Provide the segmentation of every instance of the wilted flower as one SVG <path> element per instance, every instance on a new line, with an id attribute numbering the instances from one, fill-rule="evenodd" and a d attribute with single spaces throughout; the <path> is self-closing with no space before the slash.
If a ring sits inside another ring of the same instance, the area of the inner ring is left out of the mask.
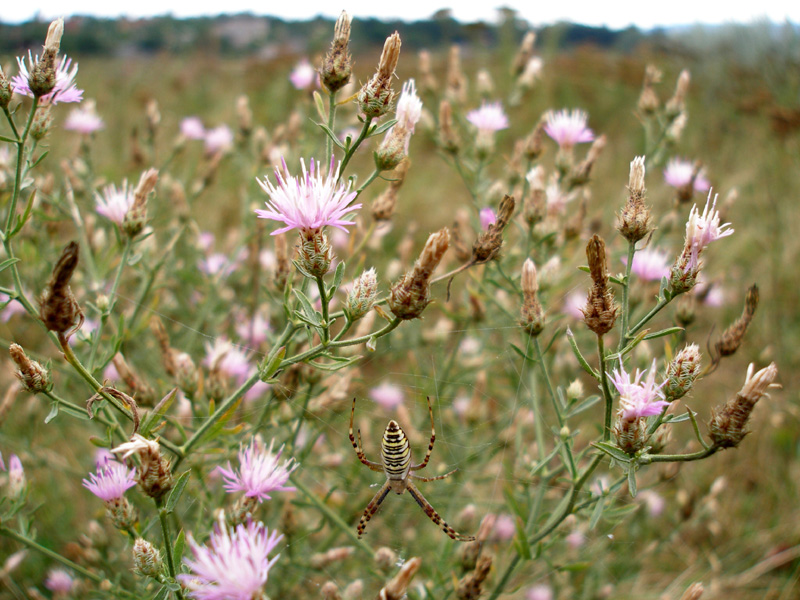
<path id="1" fill-rule="evenodd" d="M 662 409 L 669 404 L 664 398 L 662 390 L 664 383 L 656 385 L 655 378 L 657 369 L 655 358 L 646 380 L 641 382 L 644 371 L 637 369 L 633 381 L 630 380 L 630 376 L 621 365 L 613 374 L 609 374 L 613 383 L 620 395 L 620 413 L 621 418 L 629 420 L 661 414 Z"/>
<path id="2" fill-rule="evenodd" d="M 404 397 L 402 390 L 399 386 L 385 382 L 377 387 L 371 389 L 369 393 L 370 398 L 386 410 L 393 410 L 397 408 L 403 403 Z"/>
<path id="3" fill-rule="evenodd" d="M 298 63 L 296 65 L 289 76 L 289 80 L 296 89 L 307 89 L 314 85 L 317 80 L 317 73 L 308 60 L 304 58 Z"/>
<path id="4" fill-rule="evenodd" d="M 696 166 L 690 161 L 678 158 L 673 158 L 668 162 L 664 172 L 665 182 L 669 185 L 676 188 L 682 188 L 688 185 L 691 181 Z M 710 183 L 706 177 L 704 170 L 701 169 L 696 175 L 693 186 L 695 191 L 702 192 L 707 192 L 710 188 Z"/>
<path id="5" fill-rule="evenodd" d="M 40 102 L 48 104 L 79 102 L 83 99 L 83 90 L 78 89 L 74 82 L 78 69 L 77 62 L 73 67 L 71 60 L 64 55 L 59 61 L 55 71 L 55 86 L 52 91 L 40 97 Z M 24 57 L 18 57 L 19 74 L 11 79 L 14 93 L 31 97 L 35 96 L 29 85 L 30 72 L 39 60 L 39 56 L 33 57 L 29 51 L 28 56 L 28 64 L 25 63 Z"/>
<path id="6" fill-rule="evenodd" d="M 412 133 L 414 132 L 415 126 L 420 120 L 422 112 L 422 102 L 417 95 L 414 79 L 409 79 L 402 87 L 401 94 L 396 107 L 396 118 L 398 122 L 395 126 L 400 126 Z"/>
<path id="7" fill-rule="evenodd" d="M 64 129 L 76 131 L 82 134 L 87 135 L 104 128 L 104 123 L 102 118 L 97 113 L 94 101 L 87 101 L 82 108 L 76 108 L 70 111 L 64 124 Z"/>
<path id="8" fill-rule="evenodd" d="M 283 160 L 283 174 L 277 168 L 275 172 L 277 187 L 267 178 L 257 181 L 270 198 L 266 203 L 268 210 L 256 209 L 257 217 L 283 222 L 286 226 L 272 232 L 272 236 L 294 229 L 302 231 L 312 232 L 326 226 L 332 226 L 344 230 L 353 223 L 343 218 L 346 214 L 361 208 L 361 204 L 350 205 L 357 195 L 355 191 L 350 191 L 349 186 L 343 183 L 337 183 L 339 178 L 339 164 L 334 168 L 334 160 L 332 157 L 327 176 L 323 175 L 313 158 L 310 162 L 310 167 L 307 171 L 303 158 L 301 161 L 302 175 L 295 177 L 288 176 L 288 168 Z"/>
<path id="9" fill-rule="evenodd" d="M 283 536 L 274 531 L 271 534 L 262 522 L 252 522 L 246 525 L 241 524 L 234 528 L 217 527 L 211 534 L 209 545 L 202 546 L 196 542 L 190 533 L 187 541 L 194 558 L 184 558 L 185 565 L 189 567 L 191 573 L 177 575 L 181 584 L 189 590 L 189 595 L 198 600 L 250 600 L 261 597 L 270 569 L 280 555 L 276 556 L 270 560 L 268 556 L 275 548 Z"/>
<path id="10" fill-rule="evenodd" d="M 91 473 L 88 479 L 83 479 L 83 485 L 95 495 L 102 500 L 107 502 L 121 498 L 128 489 L 136 485 L 135 477 L 136 473 L 134 469 L 130 469 L 122 463 L 110 459 L 106 457 L 101 463 L 97 465 L 97 474 Z"/>
<path id="11" fill-rule="evenodd" d="M 594 139 L 594 134 L 586 125 L 589 116 L 584 112 L 576 109 L 569 112 L 565 109 L 557 112 L 550 111 L 545 116 L 546 124 L 544 130 L 562 149 L 570 149 L 576 144 L 590 142 Z"/>
<path id="12" fill-rule="evenodd" d="M 248 447 L 241 448 L 238 454 L 240 466 L 238 470 L 234 469 L 229 461 L 226 468 L 219 467 L 219 471 L 225 480 L 224 486 L 227 493 L 245 492 L 245 496 L 257 499 L 259 503 L 266 499 L 271 499 L 269 493 L 276 491 L 295 491 L 295 487 L 285 486 L 290 474 L 299 466 L 292 457 L 279 464 L 279 460 L 283 450 L 283 445 L 276 454 L 272 452 L 274 440 L 270 443 L 269 448 L 265 448 L 254 438 Z"/>
<path id="13" fill-rule="evenodd" d="M 188 139 L 198 140 L 206 138 L 206 130 L 200 118 L 193 116 L 183 118 L 180 124 L 180 131 L 183 136 Z"/>
<path id="14" fill-rule="evenodd" d="M 134 194 L 133 189 L 129 187 L 126 180 L 119 189 L 112 183 L 103 189 L 102 194 L 96 194 L 95 199 L 97 212 L 118 225 L 122 224 L 134 201 Z"/>
<path id="15" fill-rule="evenodd" d="M 734 229 L 725 229 L 731 224 L 727 223 L 719 225 L 720 217 L 716 207 L 717 196 L 716 194 L 712 204 L 710 191 L 702 214 L 700 214 L 696 204 L 693 207 L 686 225 L 685 253 L 689 249 L 691 253 L 690 267 L 695 270 L 698 266 L 698 258 L 701 251 L 711 242 L 734 233 Z"/>
<path id="16" fill-rule="evenodd" d="M 634 255 L 631 271 L 638 277 L 647 281 L 659 280 L 669 274 L 669 257 L 667 253 L 659 250 L 647 248 L 643 250 L 637 251 Z M 627 257 L 623 257 L 622 262 L 627 265 Z"/>

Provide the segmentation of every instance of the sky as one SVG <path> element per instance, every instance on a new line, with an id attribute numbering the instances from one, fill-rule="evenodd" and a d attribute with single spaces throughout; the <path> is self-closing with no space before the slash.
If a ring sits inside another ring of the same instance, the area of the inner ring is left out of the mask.
<path id="1" fill-rule="evenodd" d="M 727 2 L 699 0 L 671 0 L 667 2 L 615 2 L 611 0 L 565 0 L 554 2 L 511 0 L 491 2 L 477 0 L 446 3 L 439 0 L 349 0 L 341 4 L 320 0 L 302 0 L 291 2 L 272 2 L 261 0 L 227 0 L 223 3 L 201 2 L 194 0 L 142 0 L 120 3 L 103 0 L 41 0 L 37 2 L 3 0 L 0 6 L 0 22 L 21 22 L 38 16 L 44 20 L 77 14 L 105 17 L 126 16 L 132 18 L 169 14 L 179 17 L 219 14 L 220 9 L 227 13 L 249 12 L 294 20 L 306 19 L 319 15 L 336 18 L 343 8 L 355 18 L 368 18 L 416 20 L 428 18 L 439 9 L 452 8 L 452 15 L 460 21 L 471 22 L 481 20 L 493 23 L 497 16 L 496 7 L 504 6 L 516 9 L 520 17 L 535 25 L 564 21 L 620 29 L 633 25 L 646 29 L 658 26 L 687 25 L 696 23 L 715 24 L 731 22 L 748 23 L 765 17 L 775 22 L 791 21 L 800 24 L 800 1 L 762 0 L 758 2 Z"/>

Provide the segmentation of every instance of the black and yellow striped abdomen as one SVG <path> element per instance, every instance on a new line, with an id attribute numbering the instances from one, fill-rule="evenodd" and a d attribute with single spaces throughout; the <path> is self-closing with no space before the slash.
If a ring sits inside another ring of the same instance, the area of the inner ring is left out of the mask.
<path id="1" fill-rule="evenodd" d="M 381 454 L 384 470 L 386 475 L 389 480 L 406 480 L 411 464 L 409 442 L 405 434 L 397 422 L 392 419 L 385 429 L 381 446 Z"/>

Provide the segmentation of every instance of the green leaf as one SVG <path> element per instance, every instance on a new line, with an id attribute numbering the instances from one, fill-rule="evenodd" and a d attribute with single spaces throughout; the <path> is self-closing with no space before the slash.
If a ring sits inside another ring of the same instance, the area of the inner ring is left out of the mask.
<path id="1" fill-rule="evenodd" d="M 21 259 L 15 257 L 13 258 L 9 258 L 1 262 L 0 263 L 0 272 L 4 271 L 5 270 L 14 264 L 18 263 Z"/>
<path id="2" fill-rule="evenodd" d="M 37 160 L 29 167 L 30 171 L 40 164 L 49 153 L 49 151 L 44 151 L 41 156 L 37 158 Z"/>
<path id="3" fill-rule="evenodd" d="M 594 529 L 601 518 L 603 514 L 605 508 L 606 498 L 602 496 L 598 498 L 598 499 L 589 522 L 589 528 L 590 530 Z"/>
<path id="4" fill-rule="evenodd" d="M 648 334 L 643 337 L 643 340 L 648 340 L 666 336 L 682 332 L 685 329 L 681 327 L 672 327 L 662 330 Z"/>
<path id="5" fill-rule="evenodd" d="M 344 276 L 345 268 L 345 262 L 340 262 L 337 266 L 334 275 L 334 279 L 331 287 L 328 292 L 328 298 L 340 287 Z"/>
<path id="6" fill-rule="evenodd" d="M 662 423 L 662 424 L 671 423 L 678 423 L 687 421 L 691 419 L 691 417 L 689 413 L 679 415 L 675 415 L 671 414 L 666 417 Z"/>
<path id="7" fill-rule="evenodd" d="M 508 485 L 503 488 L 503 494 L 506 500 L 507 505 L 515 515 L 522 519 L 526 518 L 525 512 L 518 502 L 513 493 L 513 489 Z"/>
<path id="8" fill-rule="evenodd" d="M 308 322 L 316 327 L 321 327 L 321 315 L 315 310 L 308 297 L 299 290 L 296 289 L 292 291 L 300 302 L 305 317 Z"/>
<path id="9" fill-rule="evenodd" d="M 629 463 L 633 458 L 616 446 L 607 442 L 593 442 L 591 445 L 593 446 L 617 460 L 624 463 Z"/>
<path id="10" fill-rule="evenodd" d="M 183 529 L 181 529 L 174 544 L 173 549 L 173 555 L 176 565 L 180 564 L 182 559 L 185 547 L 185 533 Z"/>
<path id="11" fill-rule="evenodd" d="M 277 373 L 279 367 L 286 355 L 286 347 L 284 346 L 277 351 L 268 364 L 262 364 L 259 375 L 260 379 L 263 381 L 270 379 Z"/>
<path id="12" fill-rule="evenodd" d="M 349 145 L 347 146 L 340 141 L 335 134 L 326 124 L 322 123 L 316 123 L 325 133 L 328 137 L 328 138 L 332 140 L 333 144 L 342 150 L 346 152 Z"/>
<path id="13" fill-rule="evenodd" d="M 316 109 L 320 117 L 324 122 L 328 120 L 328 115 L 324 105 L 324 102 L 320 93 L 316 89 L 313 93 L 313 97 Z"/>
<path id="14" fill-rule="evenodd" d="M 319 369 L 330 372 L 335 372 L 354 364 L 363 358 L 359 355 L 357 356 L 349 357 L 344 361 L 337 361 L 332 364 L 326 364 L 313 361 L 309 361 L 309 364 Z"/>
<path id="15" fill-rule="evenodd" d="M 185 471 L 178 479 L 172 489 L 166 503 L 166 509 L 167 513 L 172 513 L 183 492 L 185 487 L 188 482 L 190 475 L 190 471 Z"/>
<path id="16" fill-rule="evenodd" d="M 371 129 L 367 137 L 371 137 L 380 135 L 387 131 L 399 121 L 396 119 L 390 119 L 384 123 Z"/>
<path id="17" fill-rule="evenodd" d="M 628 486 L 631 497 L 636 497 L 638 490 L 637 485 L 634 464 L 629 467 L 627 475 L 628 481 Z"/>
<path id="18" fill-rule="evenodd" d="M 574 406 L 566 413 L 565 418 L 569 419 L 570 418 L 588 409 L 599 402 L 601 400 L 601 396 L 597 395 L 592 395 L 582 401 L 578 403 Z"/>
<path id="19" fill-rule="evenodd" d="M 538 362 L 538 359 L 528 355 L 521 349 L 514 344 L 510 343 L 511 348 L 516 352 L 523 358 L 535 364 Z"/>
<path id="20" fill-rule="evenodd" d="M 58 414 L 59 410 L 59 403 L 55 401 L 51 402 L 51 407 L 49 413 L 46 417 L 44 422 L 46 424 L 50 423 L 53 419 L 55 419 Z"/>
<path id="21" fill-rule="evenodd" d="M 166 600 L 167 596 L 170 592 L 169 587 L 165 586 L 162 586 L 153 598 L 153 600 Z"/>
<path id="22" fill-rule="evenodd" d="M 525 560 L 531 560 L 532 558 L 530 547 L 527 541 L 527 536 L 524 527 L 524 520 L 520 517 L 514 518 L 516 533 L 514 540 L 514 545 L 516 546 L 518 554 Z"/>
<path id="23" fill-rule="evenodd" d="M 9 138 L 4 136 L 0 136 L 0 141 L 16 144 L 17 142 L 17 140 L 12 138 Z"/>
<path id="24" fill-rule="evenodd" d="M 566 335 L 573 353 L 581 366 L 586 372 L 599 381 L 601 380 L 599 373 L 594 370 L 583 356 L 578 347 L 574 335 L 569 328 L 567 328 Z"/>

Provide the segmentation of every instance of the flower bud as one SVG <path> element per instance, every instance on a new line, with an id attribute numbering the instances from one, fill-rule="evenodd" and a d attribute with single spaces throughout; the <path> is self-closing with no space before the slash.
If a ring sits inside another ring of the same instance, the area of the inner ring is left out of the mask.
<path id="1" fill-rule="evenodd" d="M 137 474 L 137 481 L 140 487 L 145 494 L 157 500 L 164 496 L 173 487 L 174 483 L 169 461 L 161 455 L 158 442 L 154 440 L 149 440 L 137 433 L 133 435 L 130 441 L 112 449 L 112 453 L 122 453 L 122 460 L 134 454 L 138 455 L 140 462 Z"/>
<path id="2" fill-rule="evenodd" d="M 83 320 L 83 314 L 70 288 L 69 283 L 78 263 L 79 249 L 77 242 L 70 242 L 63 250 L 61 256 L 55 266 L 50 280 L 40 300 L 40 317 L 48 329 L 57 333 L 62 334 L 74 328 L 79 327 Z"/>
<path id="3" fill-rule="evenodd" d="M 439 142 L 443 150 L 454 155 L 458 153 L 460 146 L 460 139 L 454 127 L 451 104 L 448 100 L 444 100 L 440 103 L 439 118 Z"/>
<path id="4" fill-rule="evenodd" d="M 16 502 L 22 498 L 25 492 L 27 485 L 25 474 L 21 461 L 16 454 L 12 454 L 9 460 L 8 469 L 7 490 L 6 495 L 10 498 L 12 502 Z"/>
<path id="5" fill-rule="evenodd" d="M 133 547 L 133 553 L 134 571 L 139 575 L 155 579 L 159 579 L 162 572 L 163 564 L 159 550 L 149 542 L 141 538 L 137 538 Z"/>
<path id="6" fill-rule="evenodd" d="M 30 136 L 37 141 L 44 139 L 49 132 L 53 122 L 52 111 L 51 112 L 52 105 L 47 104 L 38 106 L 34 115 L 34 118 L 30 130 Z"/>
<path id="7" fill-rule="evenodd" d="M 690 82 L 690 72 L 684 68 L 679 75 L 673 97 L 669 99 L 665 106 L 667 117 L 673 119 L 680 115 L 683 111 L 685 106 L 685 99 Z"/>
<path id="8" fill-rule="evenodd" d="M 503 244 L 503 239 L 502 235 L 505 228 L 513 215 L 515 207 L 515 199 L 511 196 L 505 195 L 502 200 L 498 209 L 497 217 L 494 223 L 490 224 L 485 232 L 481 233 L 473 244 L 472 257 L 474 264 L 479 264 L 487 262 L 497 257 Z"/>
<path id="9" fill-rule="evenodd" d="M 402 277 L 391 290 L 389 301 L 389 306 L 392 312 L 399 318 L 405 320 L 418 318 L 430 301 L 430 277 L 448 249 L 450 237 L 447 228 L 443 228 L 429 237 L 423 250 L 413 269 Z"/>
<path id="10" fill-rule="evenodd" d="M 7 79 L 0 66 L 0 109 L 5 109 L 8 107 L 13 94 L 13 91 L 10 83 Z"/>
<path id="11" fill-rule="evenodd" d="M 414 576 L 421 566 L 421 558 L 417 557 L 413 557 L 404 563 L 396 576 L 392 579 L 380 590 L 379 595 L 380 600 L 401 600 L 406 597 L 406 592 Z"/>
<path id="12" fill-rule="evenodd" d="M 361 89 L 357 95 L 357 102 L 362 113 L 368 118 L 374 119 L 386 114 L 391 108 L 395 95 L 392 85 L 392 81 L 399 58 L 401 44 L 400 35 L 396 32 L 386 39 L 377 71 L 373 76 Z"/>
<path id="13" fill-rule="evenodd" d="M 333 256 L 332 248 L 328 241 L 326 234 L 320 230 L 303 230 L 299 232 L 300 240 L 300 245 L 298 251 L 298 256 L 297 265 L 303 274 L 311 278 L 322 277 L 329 271 Z"/>
<path id="14" fill-rule="evenodd" d="M 347 296 L 343 309 L 346 316 L 352 322 L 356 321 L 368 313 L 372 308 L 375 302 L 377 295 L 377 279 L 375 269 L 372 268 L 362 273 L 354 282 L 352 287 Z"/>
<path id="15" fill-rule="evenodd" d="M 537 295 L 538 289 L 538 285 L 535 265 L 529 257 L 525 262 L 522 269 L 521 284 L 523 295 L 523 301 L 521 311 L 521 318 L 520 323 L 532 337 L 538 336 L 544 328 L 544 312 Z"/>
<path id="16" fill-rule="evenodd" d="M 729 356 L 735 353 L 741 344 L 744 336 L 749 325 L 752 320 L 759 301 L 759 293 L 757 285 L 753 285 L 748 291 L 746 296 L 744 309 L 741 317 L 725 330 L 720 339 L 715 345 L 715 347 L 718 357 Z"/>
<path id="17" fill-rule="evenodd" d="M 643 448 L 646 442 L 646 423 L 645 419 L 639 417 L 633 418 L 627 418 L 620 416 L 615 424 L 614 431 L 617 446 L 629 455 L 634 455 Z"/>
<path id="18" fill-rule="evenodd" d="M 631 163 L 628 190 L 629 188 L 629 198 L 618 219 L 617 229 L 630 243 L 635 243 L 647 236 L 652 229 L 650 209 L 644 203 L 646 191 L 644 182 L 645 172 L 645 156 L 635 157 Z"/>
<path id="19" fill-rule="evenodd" d="M 478 560 L 474 571 L 464 576 L 459 582 L 456 591 L 456 596 L 457 600 L 476 600 L 481 596 L 483 589 L 483 585 L 489 574 L 492 564 L 492 557 L 487 555 L 482 555 Z"/>
<path id="20" fill-rule="evenodd" d="M 42 392 L 49 392 L 53 387 L 53 382 L 49 370 L 42 366 L 39 362 L 31 360 L 25 353 L 22 347 L 17 344 L 12 343 L 9 347 L 9 352 L 13 361 L 15 362 L 18 368 L 15 370 L 15 374 L 21 382 L 24 389 L 29 392 L 34 394 Z"/>
<path id="21" fill-rule="evenodd" d="M 603 240 L 595 234 L 587 244 L 586 252 L 593 284 L 589 291 L 586 305 L 583 309 L 584 320 L 589 329 L 599 335 L 603 335 L 612 329 L 616 320 L 620 308 L 615 304 L 613 294 L 608 284 L 607 263 L 605 244 Z"/>
<path id="22" fill-rule="evenodd" d="M 352 68 L 352 61 L 349 51 L 349 44 L 351 24 L 351 19 L 346 11 L 342 11 L 335 25 L 334 36 L 331 47 L 322 64 L 320 75 L 322 83 L 331 93 L 335 93 L 347 84 L 350 80 Z"/>
<path id="23" fill-rule="evenodd" d="M 134 191 L 134 201 L 124 219 L 122 227 L 125 232 L 129 237 L 133 238 L 141 232 L 145 225 L 147 220 L 147 196 L 154 191 L 158 178 L 158 170 L 154 169 L 150 169 L 141 174 L 139 183 Z"/>
<path id="24" fill-rule="evenodd" d="M 667 400 L 671 402 L 685 396 L 691 389 L 700 372 L 701 360 L 701 356 L 697 344 L 691 344 L 680 351 L 669 364 L 667 369 L 666 380 L 663 391 Z"/>

